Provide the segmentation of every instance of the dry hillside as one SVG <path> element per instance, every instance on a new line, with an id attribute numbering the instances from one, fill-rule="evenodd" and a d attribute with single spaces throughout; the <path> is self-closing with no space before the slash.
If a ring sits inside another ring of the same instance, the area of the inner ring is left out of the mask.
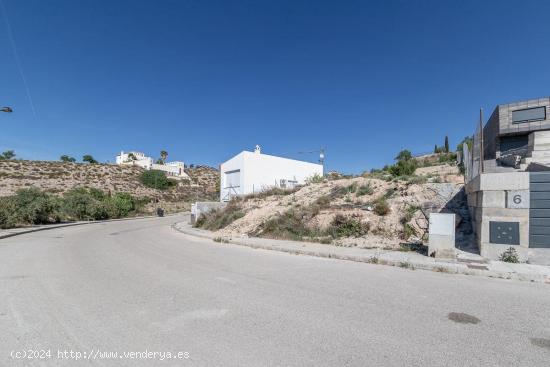
<path id="1" fill-rule="evenodd" d="M 163 191 L 157 190 L 144 186 L 139 179 L 143 169 L 136 166 L 123 166 L 108 164 L 89 164 L 46 161 L 0 160 L 0 196 L 7 196 L 22 188 L 36 187 L 42 190 L 54 193 L 63 193 L 75 187 L 87 187 L 100 189 L 107 192 L 126 192 L 138 197 L 146 197 L 159 200 L 168 210 L 189 209 L 189 203 L 198 199 L 204 200 L 218 199 L 217 184 L 219 177 L 218 171 L 210 167 L 200 166 L 186 170 L 192 180 L 179 181 L 176 187 Z"/>
<path id="2" fill-rule="evenodd" d="M 305 233 L 329 234 L 332 225 L 334 234 L 335 218 L 339 216 L 341 236 L 329 238 L 332 243 L 343 246 L 398 248 L 403 242 L 419 242 L 426 240 L 427 216 L 430 212 L 453 212 L 457 214 L 458 238 L 464 245 L 470 243 L 471 232 L 467 207 L 465 201 L 462 179 L 456 166 L 448 165 L 438 165 L 426 170 L 419 170 L 418 175 L 406 180 L 397 181 L 375 175 L 366 174 L 361 177 L 344 178 L 309 184 L 292 193 L 277 191 L 251 196 L 233 203 L 237 205 L 243 216 L 217 232 L 220 237 L 251 236 L 259 236 L 281 238 L 293 238 L 292 234 L 297 227 L 314 228 L 312 232 Z M 387 212 L 377 204 L 382 201 L 387 203 Z M 352 219 L 352 223 L 342 224 L 342 218 Z M 356 236 L 350 236 L 346 233 L 360 233 Z M 323 239 L 322 235 L 314 240 Z"/>

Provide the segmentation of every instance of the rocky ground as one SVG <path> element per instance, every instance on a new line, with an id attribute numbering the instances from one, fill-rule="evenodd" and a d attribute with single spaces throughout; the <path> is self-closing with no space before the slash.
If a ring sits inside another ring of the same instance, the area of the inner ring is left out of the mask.
<path id="1" fill-rule="evenodd" d="M 126 192 L 136 197 L 144 197 L 151 198 L 153 202 L 148 206 L 151 211 L 157 206 L 162 206 L 169 212 L 184 210 L 189 210 L 191 202 L 198 200 L 217 200 L 218 194 L 219 171 L 208 166 L 197 166 L 186 170 L 191 180 L 179 180 L 176 186 L 167 190 L 161 191 L 144 186 L 140 181 L 140 176 L 144 169 L 136 166 L 124 166 L 109 164 L 88 164 L 45 161 L 4 160 L 0 162 L 0 196 L 13 195 L 18 189 L 34 187 L 53 193 L 61 194 L 75 187 L 84 187 L 95 188 L 108 192 Z"/>
<path id="2" fill-rule="evenodd" d="M 334 239 L 333 243 L 343 246 L 399 248 L 402 243 L 421 242 L 427 240 L 428 214 L 432 212 L 452 212 L 457 214 L 457 234 L 459 247 L 467 247 L 472 243 L 470 221 L 463 186 L 463 180 L 456 166 L 446 164 L 417 170 L 417 176 L 403 180 L 390 180 L 379 178 L 375 175 L 364 175 L 360 177 L 330 180 L 320 183 L 311 183 L 288 195 L 256 195 L 237 202 L 244 215 L 216 233 L 220 236 L 243 236 L 260 233 L 259 227 L 268 220 L 289 211 L 310 206 L 322 197 L 330 199 L 330 204 L 311 217 L 305 218 L 306 225 L 312 228 L 317 228 L 320 232 L 329 227 L 337 214 L 368 224 L 369 232 L 359 237 L 349 237 Z M 389 212 L 384 215 L 377 214 L 375 206 L 383 197 L 389 206 Z M 372 190 L 360 190 L 368 186 Z"/>

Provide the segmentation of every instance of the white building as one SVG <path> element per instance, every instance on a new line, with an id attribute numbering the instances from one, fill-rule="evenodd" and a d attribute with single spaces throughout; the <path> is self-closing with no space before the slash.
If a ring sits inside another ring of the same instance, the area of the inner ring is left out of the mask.
<path id="1" fill-rule="evenodd" d="M 323 175 L 323 166 L 319 164 L 262 154 L 258 145 L 254 152 L 244 151 L 220 165 L 220 201 L 228 201 L 231 197 L 264 191 L 264 190 L 275 187 L 284 188 L 290 188 L 295 185 L 304 184 L 307 178 L 317 175 Z"/>
<path id="2" fill-rule="evenodd" d="M 134 165 L 142 167 L 147 170 L 160 170 L 166 172 L 167 175 L 179 178 L 188 178 L 189 176 L 185 173 L 184 168 L 184 162 L 181 161 L 167 162 L 164 164 L 160 164 L 154 163 L 153 158 L 146 156 L 141 152 L 133 151 L 125 153 L 126 152 L 121 151 L 121 153 L 116 156 L 116 164 L 123 165 Z"/>

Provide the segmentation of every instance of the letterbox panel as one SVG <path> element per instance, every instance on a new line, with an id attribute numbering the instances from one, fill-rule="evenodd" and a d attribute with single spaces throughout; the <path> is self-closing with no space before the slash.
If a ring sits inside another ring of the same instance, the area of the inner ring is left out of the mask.
<path id="1" fill-rule="evenodd" d="M 490 243 L 498 244 L 502 244 L 519 245 L 519 222 L 504 222 L 490 221 Z"/>

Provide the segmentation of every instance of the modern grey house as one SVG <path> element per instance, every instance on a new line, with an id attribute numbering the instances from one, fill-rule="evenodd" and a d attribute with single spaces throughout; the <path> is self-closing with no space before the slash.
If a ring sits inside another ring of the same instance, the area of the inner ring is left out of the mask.
<path id="1" fill-rule="evenodd" d="M 475 227 L 476 236 L 482 256 L 495 259 L 510 246 L 516 248 L 522 260 L 540 264 L 550 264 L 550 97 L 536 99 L 500 105 L 496 107 L 482 131 L 474 136 L 473 152 L 469 152 L 466 147 L 464 154 L 465 159 L 468 203 Z"/>

